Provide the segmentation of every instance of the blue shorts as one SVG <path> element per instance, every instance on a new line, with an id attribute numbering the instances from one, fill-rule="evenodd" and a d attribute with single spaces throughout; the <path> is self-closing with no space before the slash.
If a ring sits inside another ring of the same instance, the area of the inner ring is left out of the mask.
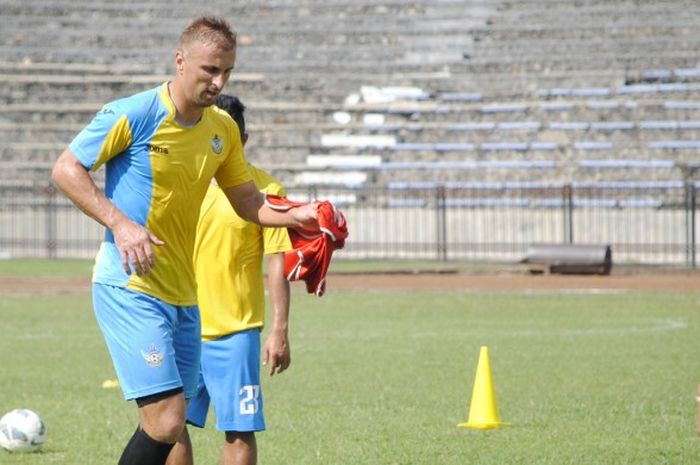
<path id="1" fill-rule="evenodd" d="M 202 344 L 201 370 L 196 394 L 190 401 L 187 412 L 187 421 L 197 427 L 204 427 L 210 403 L 213 405 L 216 416 L 216 428 L 220 431 L 253 432 L 265 430 L 263 411 L 263 398 L 260 386 L 260 330 L 256 328 L 231 334 Z"/>
<path id="2" fill-rule="evenodd" d="M 197 306 L 173 306 L 151 296 L 119 287 L 93 283 L 93 304 L 96 318 L 104 336 L 125 399 L 130 400 L 182 387 L 186 398 L 192 397 L 196 391 L 199 369 L 201 343 L 199 310 Z"/>

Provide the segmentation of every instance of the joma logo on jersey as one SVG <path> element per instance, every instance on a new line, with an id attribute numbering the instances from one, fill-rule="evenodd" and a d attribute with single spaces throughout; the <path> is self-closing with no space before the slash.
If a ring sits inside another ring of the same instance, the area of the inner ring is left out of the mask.
<path id="1" fill-rule="evenodd" d="M 149 147 L 150 151 L 156 153 L 162 154 L 166 154 L 166 156 L 169 152 L 167 147 L 163 147 L 151 144 Z"/>

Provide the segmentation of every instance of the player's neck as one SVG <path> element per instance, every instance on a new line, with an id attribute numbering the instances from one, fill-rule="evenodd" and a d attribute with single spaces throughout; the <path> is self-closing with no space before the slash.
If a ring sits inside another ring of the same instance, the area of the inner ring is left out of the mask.
<path id="1" fill-rule="evenodd" d="M 196 105 L 192 105 L 188 104 L 186 99 L 176 83 L 172 82 L 168 82 L 168 91 L 174 106 L 175 106 L 175 122 L 184 127 L 189 128 L 195 126 L 200 120 L 203 113 L 203 109 Z"/>

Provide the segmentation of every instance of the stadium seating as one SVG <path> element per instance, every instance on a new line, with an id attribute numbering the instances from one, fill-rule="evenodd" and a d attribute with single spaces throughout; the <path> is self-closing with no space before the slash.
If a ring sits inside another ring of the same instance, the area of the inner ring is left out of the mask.
<path id="1" fill-rule="evenodd" d="M 700 77 L 695 47 L 700 8 L 693 0 L 639 2 L 630 16 L 628 3 L 529 0 L 484 2 L 475 0 L 420 2 L 404 0 L 362 2 L 273 0 L 264 4 L 237 5 L 216 0 L 208 3 L 208 12 L 229 17 L 239 33 L 238 63 L 227 91 L 238 94 L 248 106 L 249 158 L 291 184 L 387 185 L 391 181 L 427 181 L 464 182 L 469 180 L 535 182 L 681 180 L 686 176 L 680 167 L 695 160 L 700 143 Z M 118 3 L 93 0 L 78 3 L 9 0 L 0 7 L 4 21 L 0 33 L 0 134 L 5 142 L 0 149 L 0 179 L 46 179 L 51 162 L 105 101 L 158 85 L 172 73 L 172 54 L 179 30 L 200 11 L 197 4 L 154 3 L 143 9 L 133 0 Z"/>

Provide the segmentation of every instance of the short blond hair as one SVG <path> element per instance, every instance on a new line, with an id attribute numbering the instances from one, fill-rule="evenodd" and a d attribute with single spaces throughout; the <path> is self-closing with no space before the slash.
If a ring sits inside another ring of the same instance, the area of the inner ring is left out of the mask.
<path id="1" fill-rule="evenodd" d="M 222 18 L 211 16 L 203 16 L 192 21 L 183 31 L 180 36 L 178 43 L 178 49 L 182 51 L 189 44 L 196 41 L 206 44 L 211 44 L 225 50 L 230 50 L 236 48 L 237 42 L 236 32 L 232 30 L 230 24 Z"/>

